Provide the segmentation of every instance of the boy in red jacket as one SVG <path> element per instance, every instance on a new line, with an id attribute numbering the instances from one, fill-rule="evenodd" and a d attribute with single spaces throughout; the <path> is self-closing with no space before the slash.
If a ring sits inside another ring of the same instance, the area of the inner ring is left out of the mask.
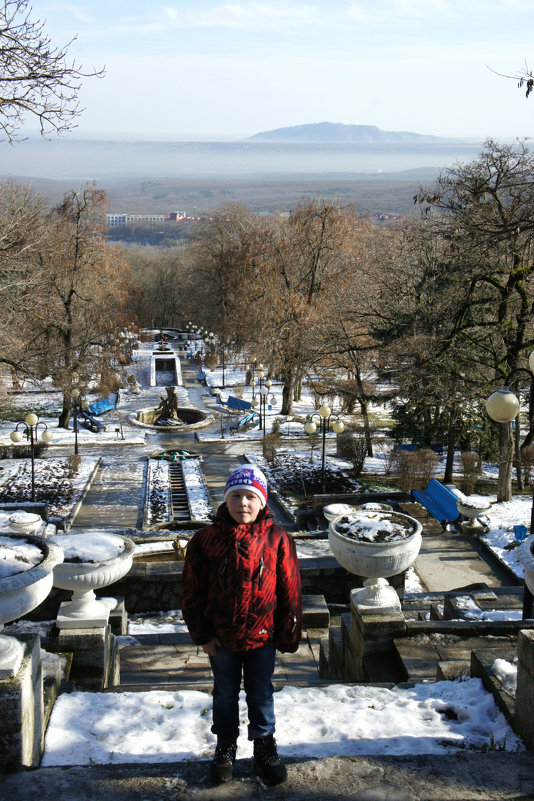
<path id="1" fill-rule="evenodd" d="M 239 697 L 242 674 L 248 710 L 248 738 L 253 741 L 255 772 L 270 785 L 286 780 L 287 770 L 278 755 L 274 738 L 275 722 L 272 679 L 276 651 L 296 652 L 301 635 L 302 607 L 300 575 L 294 540 L 282 527 L 275 525 L 267 507 L 267 482 L 262 472 L 254 465 L 243 465 L 232 472 L 226 482 L 223 504 L 219 507 L 214 524 L 200 530 L 192 537 L 188 545 L 183 573 L 182 613 L 192 639 L 209 656 L 214 678 L 212 732 L 217 735 L 217 745 L 211 768 L 213 782 L 227 781 L 232 777 L 239 731 Z"/>

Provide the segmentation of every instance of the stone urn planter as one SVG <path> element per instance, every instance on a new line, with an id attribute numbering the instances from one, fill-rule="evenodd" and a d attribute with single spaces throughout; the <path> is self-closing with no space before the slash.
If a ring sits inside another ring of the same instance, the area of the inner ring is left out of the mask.
<path id="1" fill-rule="evenodd" d="M 343 515 L 331 521 L 329 527 L 329 543 L 335 557 L 342 567 L 355 575 L 366 577 L 363 589 L 353 591 L 352 596 L 353 602 L 369 611 L 379 613 L 400 611 L 400 602 L 396 591 L 387 583 L 387 578 L 403 572 L 415 561 L 422 543 L 422 525 L 414 518 L 397 512 L 376 510 L 360 510 L 348 515 Z"/>
<path id="2" fill-rule="evenodd" d="M 322 511 L 325 518 L 330 522 L 339 517 L 344 515 L 348 515 L 354 512 L 355 508 L 354 506 L 344 503 L 332 503 L 322 508 L 324 509 Z"/>
<path id="3" fill-rule="evenodd" d="M 525 539 L 517 549 L 518 557 L 524 568 L 524 583 L 532 595 L 534 595 L 534 555 L 533 551 L 534 545 L 534 534 Z"/>
<path id="4" fill-rule="evenodd" d="M 10 516 L 8 520 L 10 528 L 17 533 L 26 534 L 34 534 L 43 525 L 43 521 L 40 515 L 34 513 L 22 511 L 17 511 Z"/>
<path id="5" fill-rule="evenodd" d="M 63 561 L 63 551 L 48 540 L 34 535 L 9 532 L 2 532 L 0 536 L 0 631 L 5 623 L 13 621 L 27 614 L 39 605 L 51 592 L 53 581 L 53 569 Z M 24 653 L 24 646 L 13 637 L 0 634 L 0 678 L 11 678 L 17 673 Z"/>
<path id="6" fill-rule="evenodd" d="M 465 496 L 460 496 L 456 502 L 457 508 L 459 513 L 468 519 L 466 523 L 463 524 L 465 528 L 474 529 L 484 529 L 483 525 L 478 519 L 478 517 L 486 513 L 490 508 L 490 503 L 486 501 L 473 499 Z"/>
<path id="7" fill-rule="evenodd" d="M 89 532 L 81 534 L 56 536 L 51 539 L 61 547 L 65 555 L 65 560 L 54 569 L 53 582 L 55 587 L 72 591 L 71 601 L 61 604 L 57 620 L 57 628 L 95 628 L 107 625 L 109 618 L 109 604 L 96 598 L 94 590 L 103 588 L 119 580 L 128 573 L 132 565 L 135 544 L 129 539 L 118 535 L 101 532 Z"/>

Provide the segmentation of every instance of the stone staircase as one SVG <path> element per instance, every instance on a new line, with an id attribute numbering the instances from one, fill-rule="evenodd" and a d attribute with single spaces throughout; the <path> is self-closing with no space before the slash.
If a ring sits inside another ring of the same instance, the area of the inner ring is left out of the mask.
<path id="1" fill-rule="evenodd" d="M 120 650 L 120 684 L 106 688 L 106 692 L 121 692 L 159 690 L 180 690 L 189 689 L 211 691 L 212 679 L 208 660 L 201 648 L 193 645 L 187 632 L 148 634 L 135 635 L 135 643 L 123 645 Z M 293 654 L 278 654 L 273 682 L 276 690 L 287 684 L 294 686 L 324 683 L 319 674 L 320 644 L 327 634 L 331 615 L 323 595 L 304 595 L 303 600 L 303 636 L 297 652 Z"/>

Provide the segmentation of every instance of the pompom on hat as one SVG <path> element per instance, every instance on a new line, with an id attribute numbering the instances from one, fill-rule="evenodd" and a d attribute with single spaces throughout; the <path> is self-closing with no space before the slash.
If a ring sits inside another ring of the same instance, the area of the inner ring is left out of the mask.
<path id="1" fill-rule="evenodd" d="M 232 471 L 228 477 L 225 487 L 223 501 L 226 501 L 229 493 L 234 490 L 248 490 L 255 493 L 260 499 L 262 504 L 262 508 L 265 507 L 267 500 L 267 479 L 260 469 L 254 465 L 245 465 L 239 467 Z"/>

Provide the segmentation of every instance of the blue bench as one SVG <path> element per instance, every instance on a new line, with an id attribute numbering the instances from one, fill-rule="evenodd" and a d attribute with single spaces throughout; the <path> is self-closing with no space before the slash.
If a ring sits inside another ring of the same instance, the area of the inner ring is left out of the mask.
<path id="1" fill-rule="evenodd" d="M 423 506 L 444 528 L 448 525 L 460 522 L 461 516 L 457 508 L 457 504 L 458 496 L 453 493 L 450 489 L 434 478 L 431 478 L 424 490 L 412 490 L 411 493 L 412 498 Z"/>
<path id="2" fill-rule="evenodd" d="M 247 411 L 251 409 L 251 403 L 242 399 L 233 396 L 229 396 L 226 402 L 227 407 L 232 410 L 241 411 Z"/>
<path id="3" fill-rule="evenodd" d="M 80 413 L 82 419 L 81 422 L 84 427 L 93 432 L 96 433 L 100 431 L 105 431 L 106 429 L 105 425 L 98 420 L 87 411 L 82 409 Z"/>
<path id="4" fill-rule="evenodd" d="M 238 432 L 240 428 L 245 426 L 255 418 L 256 412 L 253 411 L 234 423 L 230 424 L 230 430 Z"/>
<path id="5" fill-rule="evenodd" d="M 419 450 L 423 448 L 419 443 L 402 443 L 394 445 L 394 451 L 406 451 L 413 452 Z M 430 449 L 440 455 L 443 453 L 443 445 L 440 443 L 430 443 Z"/>
<path id="6" fill-rule="evenodd" d="M 99 415 L 116 408 L 117 395 L 111 393 L 108 397 L 95 402 L 91 404 L 87 408 L 87 412 L 92 416 Z"/>
<path id="7" fill-rule="evenodd" d="M 203 371 L 199 371 L 197 375 L 197 377 L 200 382 L 205 384 L 206 382 L 206 375 Z"/>

